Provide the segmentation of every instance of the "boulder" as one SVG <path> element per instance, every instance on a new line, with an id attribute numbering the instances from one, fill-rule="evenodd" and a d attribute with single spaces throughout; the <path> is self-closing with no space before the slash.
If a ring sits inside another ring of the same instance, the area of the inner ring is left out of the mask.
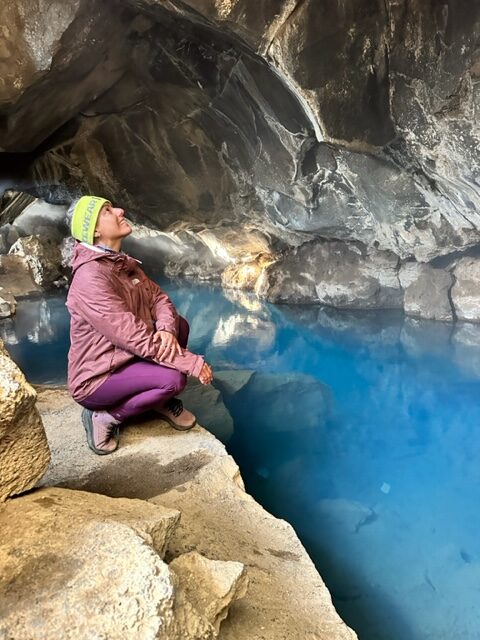
<path id="1" fill-rule="evenodd" d="M 454 268 L 453 273 L 455 281 L 451 293 L 452 300 L 457 318 L 460 320 L 475 322 L 480 322 L 480 259 L 467 257 L 459 260 Z"/>
<path id="2" fill-rule="evenodd" d="M 242 598 L 247 594 L 248 580 L 244 564 L 237 562 L 226 562 L 215 560 L 211 560 L 194 551 L 179 556 L 170 563 L 169 568 L 176 578 L 175 582 L 179 587 L 177 592 L 174 611 L 180 639 L 187 630 L 196 639 L 218 637 L 221 623 L 227 616 L 230 606 L 233 602 Z M 197 629 L 192 629 L 192 620 L 197 621 Z M 193 616 L 191 610 L 195 612 Z"/>
<path id="3" fill-rule="evenodd" d="M 331 306 L 343 308 L 402 308 L 402 293 L 398 277 L 398 257 L 392 253 L 364 247 L 359 243 L 347 243 L 335 241 L 313 241 L 302 245 L 298 248 L 286 253 L 284 257 L 264 270 L 256 289 L 258 294 L 272 302 L 291 303 L 319 302 Z"/>
<path id="4" fill-rule="evenodd" d="M 445 321 L 453 321 L 453 312 L 449 297 L 453 282 L 452 274 L 442 269 L 435 269 L 429 265 L 424 264 L 418 266 L 417 274 L 406 288 L 404 296 L 404 308 L 407 315 L 421 318 Z"/>
<path id="5" fill-rule="evenodd" d="M 226 616 L 231 603 L 245 595 L 247 583 L 243 564 L 211 561 L 195 553 L 177 558 L 170 569 L 163 560 L 166 547 L 180 516 L 179 512 L 137 500 L 119 499 L 65 489 L 53 488 L 39 490 L 10 503 L 0 511 L 0 521 L 3 534 L 0 549 L 2 572 L 0 579 L 0 632 L 6 636 L 47 640 L 51 638 L 157 638 L 163 640 L 212 640 L 218 636 L 221 622 Z M 18 528 L 18 522 L 27 522 L 28 526 Z"/>
<path id="6" fill-rule="evenodd" d="M 28 265 L 32 273 L 33 278 L 36 284 L 43 287 L 47 287 L 51 285 L 62 276 L 61 267 L 62 257 L 57 243 L 49 238 L 39 238 L 35 236 L 27 236 L 18 239 L 10 249 L 9 255 L 15 255 L 21 257 Z"/>
<path id="7" fill-rule="evenodd" d="M 51 240 L 57 244 L 61 242 L 67 230 L 65 223 L 65 215 L 67 207 L 63 205 L 56 205 L 50 204 L 40 199 L 36 199 L 27 205 L 15 219 L 13 226 L 18 232 L 21 237 L 34 235 L 39 238 L 43 238 Z"/>
<path id="8" fill-rule="evenodd" d="M 15 255 L 2 255 L 0 258 L 0 285 L 2 293 L 12 295 L 18 299 L 33 297 L 37 297 L 44 292 L 43 288 L 36 284 L 31 271 L 27 263 L 22 257 Z"/>
<path id="9" fill-rule="evenodd" d="M 225 402 L 235 416 L 238 441 L 242 442 L 244 448 L 251 450 L 252 460 L 256 457 L 258 452 L 267 450 L 272 437 L 276 442 L 276 449 L 281 450 L 280 442 L 287 453 L 291 439 L 301 439 L 302 443 L 295 446 L 304 446 L 307 450 L 325 436 L 325 426 L 333 408 L 333 397 L 329 388 L 313 376 L 295 372 L 287 373 L 269 373 L 255 372 L 243 386 L 234 395 L 226 395 Z M 261 398 L 261 406 L 268 407 L 268 413 L 260 411 L 252 412 L 252 406 L 257 406 Z"/>
<path id="10" fill-rule="evenodd" d="M 0 339 L 0 501 L 4 501 L 9 497 L 23 492 L 33 487 L 46 471 L 50 460 L 50 452 L 41 418 L 35 405 L 36 392 L 26 380 L 23 374 L 10 357 Z"/>

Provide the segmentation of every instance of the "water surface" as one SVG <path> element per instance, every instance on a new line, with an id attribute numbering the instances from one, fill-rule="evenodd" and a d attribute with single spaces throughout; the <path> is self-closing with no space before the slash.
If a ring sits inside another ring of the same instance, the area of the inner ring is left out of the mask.
<path id="1" fill-rule="evenodd" d="M 341 313 L 314 307 L 272 307 L 244 294 L 222 294 L 218 289 L 163 283 L 180 311 L 191 323 L 191 349 L 206 356 L 216 370 L 244 371 L 233 375 L 234 385 L 223 385 L 224 399 L 234 419 L 235 431 L 227 446 L 239 464 L 248 489 L 270 512 L 292 523 L 330 589 L 338 611 L 363 640 L 475 640 L 480 638 L 480 462 L 480 327 L 466 324 L 457 326 L 408 320 L 393 312 Z M 68 317 L 62 295 L 19 304 L 17 317 L 0 322 L 0 333 L 12 355 L 32 382 L 65 382 L 68 344 Z"/>

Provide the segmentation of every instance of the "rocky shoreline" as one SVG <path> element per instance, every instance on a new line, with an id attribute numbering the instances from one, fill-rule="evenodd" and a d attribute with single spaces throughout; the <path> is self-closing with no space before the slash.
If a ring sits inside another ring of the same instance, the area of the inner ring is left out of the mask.
<path id="1" fill-rule="evenodd" d="M 366 246 L 359 242 L 321 239 L 309 240 L 296 247 L 274 251 L 257 232 L 241 237 L 224 232 L 220 229 L 204 230 L 195 235 L 175 232 L 161 232 L 142 225 L 134 225 L 133 237 L 125 240 L 125 251 L 144 261 L 145 266 L 154 264 L 170 277 L 218 284 L 225 290 L 251 291 L 260 298 L 276 304 L 315 304 L 338 309 L 402 309 L 407 317 L 448 322 L 480 322 L 480 258 L 477 251 L 458 253 L 425 263 L 414 260 L 402 260 L 395 253 Z M 64 224 L 65 207 L 35 199 L 22 211 L 17 219 L 0 228 L 0 239 L 9 237 L 13 244 L 5 243 L 0 249 L 0 317 L 7 317 L 15 313 L 17 299 L 31 297 L 67 287 L 70 274 L 69 265 L 73 243 Z"/>
<path id="2" fill-rule="evenodd" d="M 132 638 L 254 640 L 352 640 L 357 636 L 342 622 L 333 607 L 329 593 L 291 526 L 267 513 L 244 489 L 238 466 L 215 437 L 199 426 L 187 433 L 177 433 L 153 415 L 131 422 L 122 431 L 120 449 L 106 458 L 93 455 L 86 445 L 78 407 L 64 387 L 30 386 L 2 347 L 0 450 L 1 527 L 0 556 L 4 568 L 0 581 L 0 636 L 15 638 Z M 31 439 L 33 422 L 39 434 L 34 451 L 38 464 L 32 466 L 32 453 L 23 444 Z M 14 465 L 8 464 L 14 445 L 21 451 Z"/>

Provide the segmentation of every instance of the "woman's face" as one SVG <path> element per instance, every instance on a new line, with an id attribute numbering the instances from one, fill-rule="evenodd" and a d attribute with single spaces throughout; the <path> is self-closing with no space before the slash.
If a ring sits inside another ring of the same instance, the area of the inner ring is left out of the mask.
<path id="1" fill-rule="evenodd" d="M 95 242 L 100 243 L 109 241 L 118 240 L 129 235 L 132 231 L 132 229 L 124 217 L 124 210 L 121 208 L 113 206 L 109 204 L 105 204 L 99 213 L 95 230 Z"/>

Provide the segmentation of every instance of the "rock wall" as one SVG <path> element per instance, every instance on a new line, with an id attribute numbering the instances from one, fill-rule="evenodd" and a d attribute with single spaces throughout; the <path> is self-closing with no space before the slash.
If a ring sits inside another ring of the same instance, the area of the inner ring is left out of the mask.
<path id="1" fill-rule="evenodd" d="M 242 1 L 117 0 L 107 5 L 96 0 L 37 0 L 36 4 L 7 2 L 2 10 L 8 29 L 0 90 L 0 147 L 4 152 L 0 173 L 4 187 L 17 184 L 59 203 L 86 191 L 97 192 L 125 205 L 131 219 L 167 233 L 161 243 L 163 262 L 173 258 L 177 271 L 206 276 L 232 263 L 256 260 L 259 233 L 267 256 L 320 238 L 362 243 L 366 250 L 390 251 L 401 259 L 428 262 L 443 255 L 477 246 L 480 240 L 479 135 L 478 125 L 480 57 L 476 36 L 480 25 L 480 8 L 464 0 L 360 1 L 351 6 L 339 1 L 319 4 L 313 0 L 263 0 L 255 5 Z M 228 231 L 239 235 L 240 256 L 232 257 L 224 241 Z"/>

